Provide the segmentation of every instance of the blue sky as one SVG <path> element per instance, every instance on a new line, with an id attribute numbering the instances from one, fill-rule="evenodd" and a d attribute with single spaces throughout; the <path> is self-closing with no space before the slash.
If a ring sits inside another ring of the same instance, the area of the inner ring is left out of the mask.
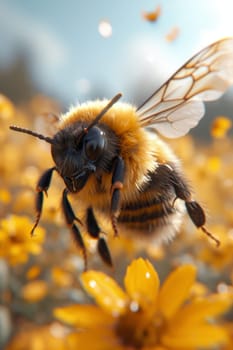
<path id="1" fill-rule="evenodd" d="M 26 0 L 0 0 L 0 68 L 3 68 L 13 61 L 19 48 L 26 51 L 29 61 L 29 69 L 41 91 L 50 91 L 68 103 L 74 103 L 79 100 L 83 101 L 92 96 L 97 87 L 101 94 L 109 98 L 120 90 L 123 94 L 125 99 L 133 103 L 135 89 L 140 91 L 141 81 L 147 82 L 142 91 L 143 96 L 149 94 L 194 53 L 206 45 L 224 36 L 233 35 L 233 23 L 232 19 L 233 7 L 233 0 L 197 0 L 193 1 L 183 0 L 165 0 L 161 1 L 143 0 L 120 0 L 116 1 L 104 0 L 95 1 L 87 0 L 80 1 L 70 0 L 42 0 L 38 1 Z M 154 10 L 157 5 L 161 5 L 162 12 L 161 16 L 156 23 L 149 23 L 142 19 L 142 12 Z M 100 20 L 108 19 L 112 26 L 112 36 L 105 38 L 100 35 L 98 28 Z M 174 42 L 168 43 L 165 39 L 166 34 L 175 26 L 179 26 L 180 34 Z"/>

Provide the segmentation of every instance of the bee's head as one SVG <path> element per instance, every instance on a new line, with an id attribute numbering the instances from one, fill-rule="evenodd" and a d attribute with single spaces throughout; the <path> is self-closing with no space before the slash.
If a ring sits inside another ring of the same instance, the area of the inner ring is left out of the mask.
<path id="1" fill-rule="evenodd" d="M 90 175 L 96 171 L 96 169 L 104 157 L 107 144 L 106 134 L 100 127 L 94 126 L 88 130 L 88 126 L 79 123 L 75 123 L 59 131 L 54 137 L 51 149 L 52 156 L 56 165 L 58 171 L 62 177 L 69 191 L 76 192 L 82 189 L 86 183 Z"/>
<path id="2" fill-rule="evenodd" d="M 20 132 L 26 133 L 43 140 L 51 144 L 51 150 L 53 159 L 56 165 L 56 169 L 62 177 L 67 187 L 70 192 L 78 192 L 84 187 L 90 175 L 96 171 L 97 167 L 108 170 L 109 162 L 113 157 L 116 150 L 116 141 L 112 132 L 102 125 L 98 124 L 99 121 L 106 112 L 118 101 L 122 94 L 116 94 L 90 124 L 86 124 L 79 122 L 73 123 L 61 130 L 52 138 L 42 135 L 30 130 L 16 126 L 10 126 L 11 129 Z"/>

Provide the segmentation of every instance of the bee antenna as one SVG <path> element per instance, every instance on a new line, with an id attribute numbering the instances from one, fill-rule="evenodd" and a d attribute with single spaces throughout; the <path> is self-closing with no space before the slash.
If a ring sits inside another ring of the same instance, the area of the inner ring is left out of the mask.
<path id="1" fill-rule="evenodd" d="M 105 113 L 123 96 L 121 95 L 123 94 L 119 93 L 113 97 L 109 102 L 97 116 L 91 124 L 84 130 L 86 134 L 94 125 L 96 125 Z"/>
<path id="2" fill-rule="evenodd" d="M 9 128 L 12 130 L 19 132 L 25 133 L 38 138 L 47 142 L 51 144 L 55 143 L 54 142 L 52 138 L 44 136 L 45 135 L 39 134 L 31 130 L 24 128 L 19 127 L 17 126 L 11 125 Z"/>

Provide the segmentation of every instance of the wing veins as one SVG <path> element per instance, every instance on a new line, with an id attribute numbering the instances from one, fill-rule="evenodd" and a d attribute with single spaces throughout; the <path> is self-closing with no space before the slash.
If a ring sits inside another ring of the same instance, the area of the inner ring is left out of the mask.
<path id="1" fill-rule="evenodd" d="M 204 113 L 204 106 L 203 102 L 219 98 L 233 81 L 232 68 L 231 62 L 233 61 L 233 38 L 226 38 L 212 44 L 200 51 L 190 59 L 180 68 L 169 79 L 138 107 L 136 111 L 138 114 L 140 122 L 143 127 L 150 126 L 156 128 L 160 124 L 157 130 L 167 137 L 177 137 L 183 135 L 188 132 L 190 128 L 194 127 L 202 117 Z M 177 129 L 173 134 L 172 128 Z M 178 112 L 180 108 L 181 112 L 179 116 Z M 184 121 L 183 125 L 180 121 Z"/>

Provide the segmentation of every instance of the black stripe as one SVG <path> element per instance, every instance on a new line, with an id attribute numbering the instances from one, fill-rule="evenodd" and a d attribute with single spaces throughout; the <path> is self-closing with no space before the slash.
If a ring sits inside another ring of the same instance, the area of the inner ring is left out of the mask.
<path id="1" fill-rule="evenodd" d="M 158 197 L 153 197 L 153 198 L 146 200 L 143 201 L 139 199 L 138 201 L 130 203 L 124 204 L 123 203 L 122 210 L 136 210 L 146 208 L 152 207 L 150 206 L 161 204 L 164 200 L 162 198 Z"/>
<path id="2" fill-rule="evenodd" d="M 136 215 L 132 215 L 124 214 L 124 211 L 122 211 L 118 219 L 119 222 L 133 222 L 131 223 L 140 222 L 146 222 L 152 220 L 158 219 L 174 213 L 175 211 L 175 209 L 171 207 L 165 206 L 167 207 L 162 207 L 160 210 L 156 209 L 150 213 L 145 212 L 141 214 Z"/>

